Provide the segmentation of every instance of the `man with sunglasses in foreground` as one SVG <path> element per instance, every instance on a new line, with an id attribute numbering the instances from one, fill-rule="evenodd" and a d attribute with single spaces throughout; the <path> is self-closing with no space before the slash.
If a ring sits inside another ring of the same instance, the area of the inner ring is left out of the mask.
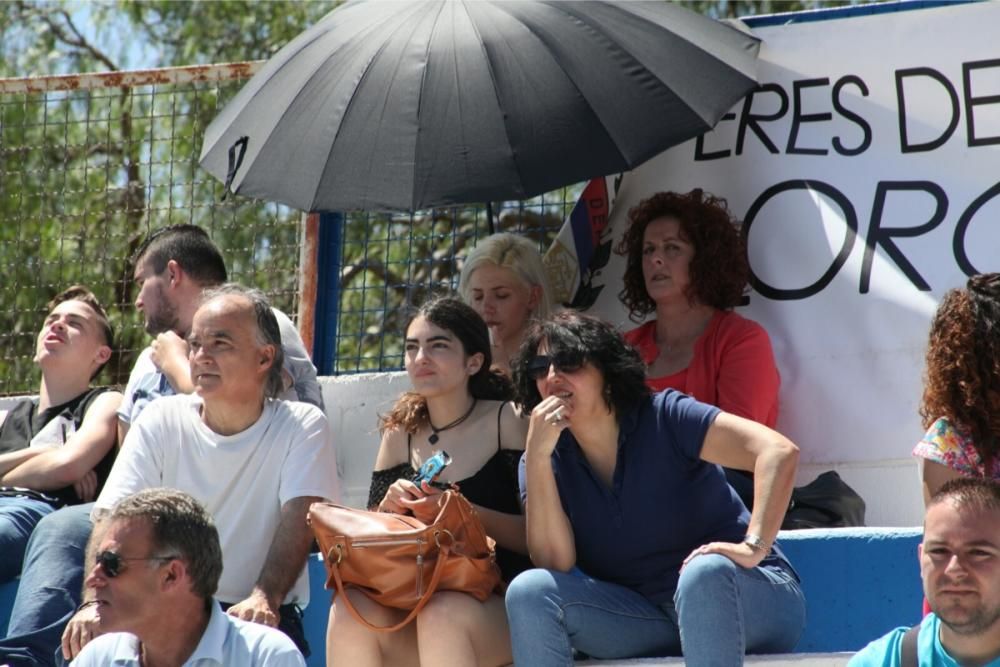
<path id="1" fill-rule="evenodd" d="M 97 547 L 96 562 L 85 583 L 93 593 L 93 601 L 86 603 L 95 608 L 102 634 L 84 648 L 73 664 L 83 667 L 198 664 L 202 659 L 224 665 L 283 667 L 305 667 L 303 657 L 289 638 L 268 626 L 240 621 L 224 613 L 213 599 L 224 566 L 218 532 L 209 514 L 191 495 L 171 489 L 152 488 L 118 500 L 105 519 L 105 529 Z"/>

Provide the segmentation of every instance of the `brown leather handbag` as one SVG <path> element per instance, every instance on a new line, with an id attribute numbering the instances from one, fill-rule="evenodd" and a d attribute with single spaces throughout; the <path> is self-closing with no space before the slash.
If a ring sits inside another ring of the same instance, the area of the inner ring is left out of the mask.
<path id="1" fill-rule="evenodd" d="M 437 518 L 429 526 L 412 516 L 390 513 L 365 511 L 328 503 L 312 503 L 307 519 L 323 553 L 328 574 L 326 589 L 335 588 L 343 603 L 357 620 L 371 629 L 389 632 L 400 629 L 413 620 L 437 590 L 461 591 L 483 602 L 492 592 L 503 589 L 500 574 L 495 558 L 495 541 L 488 537 L 475 510 L 466 498 L 456 491 L 448 490 L 441 494 L 425 497 L 420 501 L 438 506 Z M 349 584 L 381 605 L 411 611 L 403 621 L 391 627 L 375 626 L 362 617 L 343 592 Z"/>

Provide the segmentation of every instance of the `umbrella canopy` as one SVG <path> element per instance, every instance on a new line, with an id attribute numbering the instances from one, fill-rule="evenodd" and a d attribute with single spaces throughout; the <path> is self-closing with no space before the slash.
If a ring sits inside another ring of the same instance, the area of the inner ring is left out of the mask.
<path id="1" fill-rule="evenodd" d="M 713 127 L 723 113 L 755 86 L 757 38 L 672 3 L 552 0 L 427 0 L 411 2 L 360 1 L 337 8 L 274 55 L 206 129 L 200 164 L 239 194 L 277 201 L 304 210 L 415 210 L 439 205 L 527 198 L 593 177 L 628 170 L 668 148 Z"/>

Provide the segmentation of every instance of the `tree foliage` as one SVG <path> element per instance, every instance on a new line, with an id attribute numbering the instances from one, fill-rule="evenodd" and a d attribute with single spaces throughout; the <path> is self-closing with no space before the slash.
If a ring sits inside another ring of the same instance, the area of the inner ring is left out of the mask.
<path id="1" fill-rule="evenodd" d="M 220 206 L 221 185 L 197 167 L 203 131 L 227 98 L 239 90 L 239 81 L 227 85 L 187 84 L 3 94 L 0 98 L 0 249 L 2 311 L 0 315 L 0 393 L 34 391 L 39 377 L 32 363 L 35 336 L 48 299 L 70 283 L 82 283 L 92 288 L 107 306 L 121 335 L 106 381 L 121 383 L 146 339 L 131 303 L 130 258 L 140 240 L 156 227 L 190 221 L 208 228 L 226 255 L 233 278 L 265 288 L 279 307 L 292 311 L 296 305 L 299 253 L 299 213 L 286 208 L 237 198 Z M 263 59 L 335 5 L 331 2 L 211 3 L 131 2 L 122 4 L 20 1 L 0 5 L 0 74 L 7 76 L 44 75 L 130 69 L 153 48 L 158 64 Z"/>

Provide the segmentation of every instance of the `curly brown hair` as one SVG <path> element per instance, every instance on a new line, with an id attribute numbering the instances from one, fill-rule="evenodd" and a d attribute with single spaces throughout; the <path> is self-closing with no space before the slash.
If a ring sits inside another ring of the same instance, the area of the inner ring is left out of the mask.
<path id="1" fill-rule="evenodd" d="M 926 357 L 926 374 L 920 413 L 925 430 L 941 416 L 970 438 L 985 467 L 989 469 L 998 454 L 998 436 L 1000 432 L 1000 273 L 973 275 L 968 281 L 965 289 L 953 289 L 945 294 L 932 321 Z"/>
<path id="2" fill-rule="evenodd" d="M 620 299 L 630 312 L 630 318 L 637 322 L 655 309 L 655 303 L 648 294 L 642 270 L 642 255 L 645 230 L 652 221 L 665 217 L 679 220 L 681 235 L 695 247 L 689 270 L 691 281 L 686 293 L 690 300 L 722 310 L 727 310 L 739 304 L 746 291 L 749 277 L 749 266 L 745 243 L 740 233 L 741 223 L 731 215 L 726 200 L 694 188 L 690 193 L 661 192 L 641 201 L 628 212 L 630 224 L 616 248 L 617 253 L 626 257 L 626 267 Z"/>

